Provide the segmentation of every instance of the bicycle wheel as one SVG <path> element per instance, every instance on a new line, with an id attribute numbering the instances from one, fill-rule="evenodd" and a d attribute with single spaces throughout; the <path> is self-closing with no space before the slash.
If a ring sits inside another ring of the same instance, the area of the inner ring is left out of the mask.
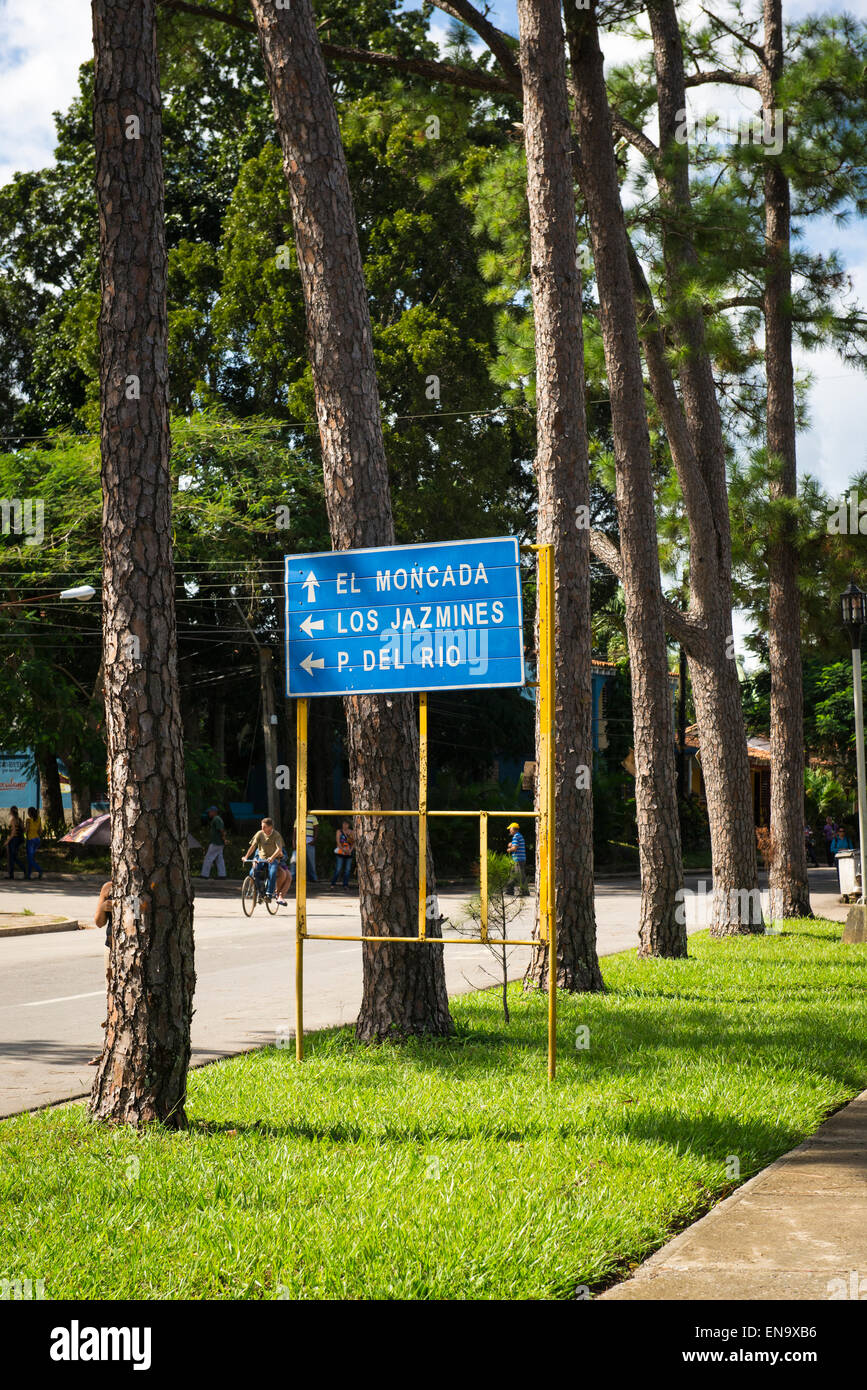
<path id="1" fill-rule="evenodd" d="M 264 900 L 266 908 L 269 914 L 274 915 L 278 909 L 278 905 L 275 897 L 264 896 Z"/>
<path id="2" fill-rule="evenodd" d="M 248 876 L 244 879 L 242 886 L 241 893 L 242 909 L 246 917 L 252 916 L 257 900 L 257 889 L 253 879 Z"/>

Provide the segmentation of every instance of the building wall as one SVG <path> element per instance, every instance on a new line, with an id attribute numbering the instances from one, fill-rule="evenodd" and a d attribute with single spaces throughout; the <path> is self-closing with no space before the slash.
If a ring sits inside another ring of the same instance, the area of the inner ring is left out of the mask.
<path id="1" fill-rule="evenodd" d="M 7 810 L 14 805 L 25 810 L 31 805 L 41 810 L 39 781 L 35 771 L 32 749 L 18 753 L 0 752 L 0 811 Z M 71 813 L 71 792 L 67 772 L 62 760 L 58 759 L 63 810 Z M 34 770 L 32 776 L 29 770 L 32 766 Z"/>

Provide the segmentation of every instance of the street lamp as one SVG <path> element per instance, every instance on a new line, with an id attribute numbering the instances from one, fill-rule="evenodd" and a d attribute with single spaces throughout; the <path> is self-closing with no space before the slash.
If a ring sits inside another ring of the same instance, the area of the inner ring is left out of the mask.
<path id="1" fill-rule="evenodd" d="M 58 593 L 54 592 L 37 595 L 24 599 L 5 602 L 0 605 L 0 609 L 4 610 L 16 607 L 30 607 L 41 602 L 50 602 L 56 599 L 86 601 L 92 599 L 96 592 L 93 586 L 87 585 L 83 585 L 66 589 Z"/>
<path id="2" fill-rule="evenodd" d="M 83 585 L 62 590 L 59 596 L 61 600 L 70 600 L 87 601 L 91 599 L 95 596 L 95 590 L 93 586 L 89 585 Z"/>
<path id="3" fill-rule="evenodd" d="M 867 785 L 865 781 L 865 760 L 861 646 L 862 631 L 867 621 L 867 596 L 852 580 L 840 599 L 843 625 L 849 633 L 852 648 L 854 704 L 856 728 L 856 760 L 859 822 L 859 842 L 861 858 L 861 886 L 860 905 L 865 905 L 865 869 L 867 865 L 867 855 L 865 851 L 865 831 L 867 827 Z"/>

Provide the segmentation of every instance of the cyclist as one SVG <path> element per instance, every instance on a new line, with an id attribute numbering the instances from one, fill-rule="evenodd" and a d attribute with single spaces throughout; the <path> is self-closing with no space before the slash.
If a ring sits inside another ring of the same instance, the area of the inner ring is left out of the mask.
<path id="1" fill-rule="evenodd" d="M 284 840 L 274 826 L 273 820 L 268 816 L 261 820 L 261 828 L 254 836 L 244 857 L 246 862 L 256 852 L 254 857 L 267 863 L 267 880 L 266 895 L 272 897 L 277 896 L 278 869 L 284 854 Z M 255 878 L 255 862 L 249 874 Z"/>

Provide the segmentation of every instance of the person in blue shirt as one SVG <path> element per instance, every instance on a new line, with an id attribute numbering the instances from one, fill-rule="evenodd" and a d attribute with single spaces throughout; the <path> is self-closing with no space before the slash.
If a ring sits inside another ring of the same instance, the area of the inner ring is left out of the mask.
<path id="1" fill-rule="evenodd" d="M 837 831 L 835 837 L 831 843 L 831 853 L 834 855 L 840 851 L 853 849 L 853 845 L 847 831 L 846 827 L 840 826 Z"/>
<path id="2" fill-rule="evenodd" d="M 516 884 L 522 897 L 527 893 L 526 854 L 525 841 L 517 822 L 513 822 L 507 827 L 511 838 L 506 850 L 513 862 L 513 869 L 508 886 L 511 892 L 516 892 Z"/>

